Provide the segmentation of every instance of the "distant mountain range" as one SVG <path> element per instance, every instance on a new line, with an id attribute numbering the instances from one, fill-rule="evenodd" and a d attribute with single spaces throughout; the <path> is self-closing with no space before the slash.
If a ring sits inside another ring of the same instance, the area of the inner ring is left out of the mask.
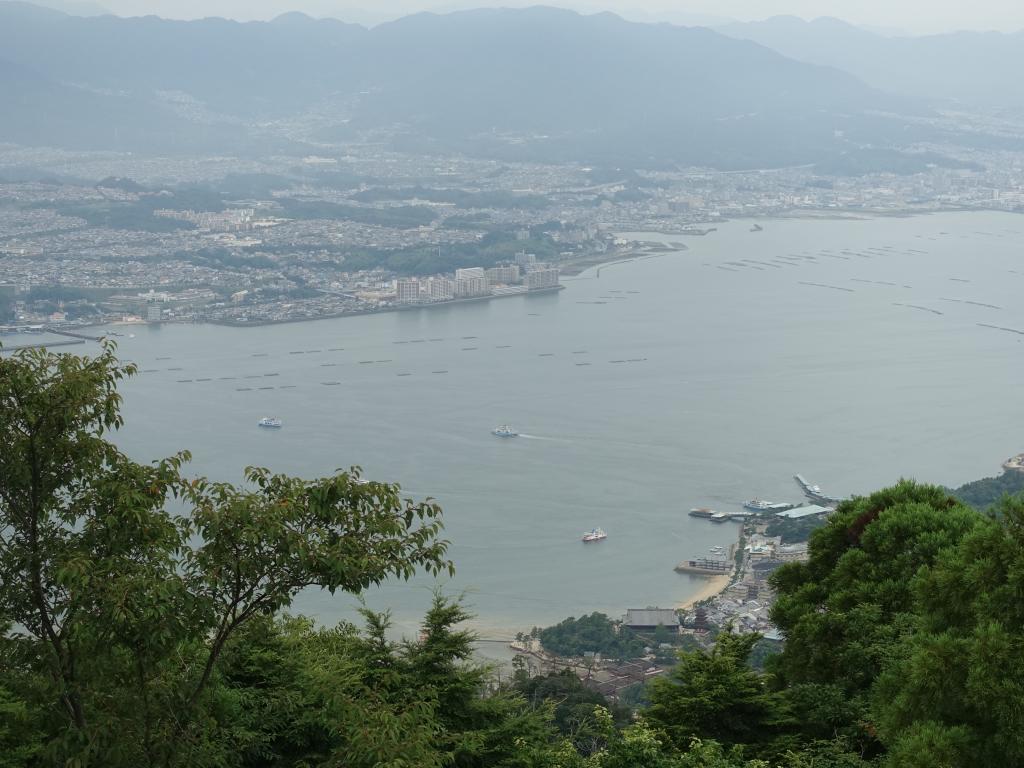
<path id="1" fill-rule="evenodd" d="M 110 13 L 110 10 L 98 3 L 87 0 L 36 0 L 35 5 L 63 12 L 71 15 L 82 16 L 95 16 Z"/>
<path id="2" fill-rule="evenodd" d="M 896 97 L 834 67 L 799 61 L 757 44 L 707 29 L 629 22 L 611 14 L 589 15 L 543 7 L 415 15 L 371 28 L 291 13 L 269 22 L 238 23 L 221 19 L 180 22 L 156 18 L 76 17 L 20 2 L 0 2 L 0 96 L 15 107 L 13 119 L 0 120 L 0 140 L 68 146 L 159 151 L 264 148 L 268 140 L 283 141 L 277 121 L 320 126 L 308 141 L 376 133 L 396 147 L 426 152 L 457 150 L 510 159 L 563 160 L 640 165 L 689 164 L 735 168 L 768 167 L 832 161 L 889 146 L 906 126 L 894 113 L 925 113 L 924 103 Z"/>
<path id="3" fill-rule="evenodd" d="M 1024 33 L 964 32 L 918 37 L 893 36 L 877 34 L 833 18 L 821 18 L 809 21 L 790 16 L 779 16 L 761 22 L 737 23 L 716 27 L 723 34 L 756 42 L 797 60 L 837 68 L 852 74 L 871 86 L 891 92 L 973 108 L 1024 112 L 1024 90 L 1020 86 L 1020 73 L 1024 71 Z"/>

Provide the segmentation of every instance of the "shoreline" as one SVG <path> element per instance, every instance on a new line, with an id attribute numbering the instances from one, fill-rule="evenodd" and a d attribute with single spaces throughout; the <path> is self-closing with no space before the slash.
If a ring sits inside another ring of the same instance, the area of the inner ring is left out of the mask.
<path id="1" fill-rule="evenodd" d="M 276 320 L 239 321 L 225 320 L 185 321 L 161 321 L 161 324 L 190 324 L 201 325 L 206 324 L 240 328 L 308 322 L 400 312 L 410 312 L 454 306 L 471 303 L 488 302 L 494 300 L 516 297 L 526 297 L 560 292 L 567 287 L 560 284 L 546 288 L 540 288 L 522 292 L 463 298 L 420 304 L 413 304 L 343 312 L 313 317 L 292 318 Z"/>
<path id="2" fill-rule="evenodd" d="M 693 596 L 684 601 L 677 603 L 675 607 L 678 610 L 689 610 L 699 603 L 716 596 L 725 590 L 731 582 L 732 574 L 725 574 L 707 577 L 707 584 Z"/>
<path id="3" fill-rule="evenodd" d="M 877 218 L 913 218 L 952 213 L 979 213 L 992 212 L 1024 216 L 1024 208 L 1013 210 L 991 207 L 948 206 L 932 209 L 895 209 L 891 210 L 837 209 L 798 209 L 766 215 L 752 214 L 732 219 L 724 219 L 713 223 L 720 224 L 746 220 L 757 221 L 817 220 L 822 221 L 865 221 Z M 505 298 L 505 294 L 454 300 L 416 306 L 360 310 L 327 314 L 318 316 L 248 322 L 225 320 L 167 320 L 151 323 L 141 319 L 138 324 L 154 325 L 161 324 L 206 324 L 236 327 L 254 327 L 324 320 L 453 305 L 457 303 Z M 624 253 L 583 255 L 558 264 L 562 275 L 566 277 L 577 277 L 584 272 L 595 267 L 603 267 L 688 250 L 684 243 L 682 249 L 667 245 L 655 251 L 635 250 Z M 647 232 L 664 236 L 709 236 L 717 231 L 717 226 L 706 230 L 665 232 L 654 229 Z M 122 321 L 104 321 L 73 326 L 77 328 L 90 328 L 121 324 Z M 138 286 L 124 289 L 101 288 L 92 290 L 127 290 L 144 291 L 159 286 Z M 564 289 L 564 284 L 556 288 L 538 289 L 529 293 L 544 293 Z M 615 232 L 628 231 L 620 227 Z M 509 296 L 530 294 L 508 294 Z"/>

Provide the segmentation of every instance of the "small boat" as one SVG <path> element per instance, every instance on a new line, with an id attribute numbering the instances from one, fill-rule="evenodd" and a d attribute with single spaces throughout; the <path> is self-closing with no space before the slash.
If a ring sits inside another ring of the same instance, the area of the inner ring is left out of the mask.
<path id="1" fill-rule="evenodd" d="M 509 438 L 518 437 L 519 433 L 514 430 L 510 425 L 500 425 L 491 431 L 493 435 L 504 438 Z"/>
<path id="2" fill-rule="evenodd" d="M 281 428 L 284 425 L 280 419 L 271 417 L 264 417 L 259 420 L 258 427 L 277 429 Z"/>
<path id="3" fill-rule="evenodd" d="M 600 528 L 595 528 L 587 533 L 583 534 L 582 541 L 586 543 L 599 541 L 607 538 L 607 534 Z"/>
<path id="4" fill-rule="evenodd" d="M 717 523 L 724 523 L 730 519 L 730 515 L 726 513 L 716 512 L 709 518 L 712 522 Z"/>

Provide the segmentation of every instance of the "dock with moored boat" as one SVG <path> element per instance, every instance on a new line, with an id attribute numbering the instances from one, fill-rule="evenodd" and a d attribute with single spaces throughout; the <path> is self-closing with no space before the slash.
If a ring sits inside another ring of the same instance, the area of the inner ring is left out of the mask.
<path id="1" fill-rule="evenodd" d="M 833 506 L 847 500 L 839 497 L 833 497 L 825 494 L 819 486 L 811 484 L 800 474 L 795 474 L 794 479 L 800 487 L 805 496 L 812 501 L 825 506 Z"/>
<path id="2" fill-rule="evenodd" d="M 693 508 L 688 513 L 690 516 L 709 520 L 715 523 L 723 523 L 732 520 L 741 520 L 746 516 L 741 513 L 726 513 L 720 512 L 707 508 Z"/>

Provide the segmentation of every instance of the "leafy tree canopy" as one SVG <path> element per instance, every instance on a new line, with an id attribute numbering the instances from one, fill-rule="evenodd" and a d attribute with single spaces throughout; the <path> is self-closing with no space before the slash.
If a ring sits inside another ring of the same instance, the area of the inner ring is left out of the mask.
<path id="1" fill-rule="evenodd" d="M 248 623 L 286 607 L 300 590 L 312 587 L 357 592 L 391 577 L 408 578 L 421 568 L 434 573 L 450 569 L 437 504 L 402 499 L 396 486 L 358 482 L 358 471 L 309 481 L 249 468 L 246 489 L 182 476 L 187 452 L 145 466 L 130 461 L 106 437 L 122 424 L 117 384 L 136 370 L 118 363 L 109 342 L 98 357 L 86 358 L 27 349 L 0 361 L 0 617 L 16 627 L 2 641 L 3 679 L 27 681 L 20 694 L 44 711 L 49 751 L 70 760 L 105 766 L 194 764 L 193 756 L 204 748 L 203 713 L 210 704 L 210 686 L 227 643 Z M 185 505 L 186 513 L 175 516 L 165 508 L 172 498 Z"/>
<path id="2" fill-rule="evenodd" d="M 569 617 L 556 625 L 542 629 L 539 638 L 544 648 L 554 654 L 567 657 L 581 657 L 589 653 L 599 653 L 606 658 L 627 659 L 641 657 L 647 643 L 633 631 L 617 624 L 604 614 L 596 612 L 579 618 Z"/>
<path id="3" fill-rule="evenodd" d="M 982 519 L 957 547 L 946 550 L 915 578 L 912 586 L 920 608 L 917 631 L 897 650 L 879 681 L 874 702 L 883 741 L 891 748 L 890 765 L 1012 765 L 1024 763 L 1024 716 L 1019 705 L 1024 698 L 1024 608 L 1020 599 L 1024 569 L 1024 501 L 1007 499 L 999 506 L 1000 521 Z"/>

